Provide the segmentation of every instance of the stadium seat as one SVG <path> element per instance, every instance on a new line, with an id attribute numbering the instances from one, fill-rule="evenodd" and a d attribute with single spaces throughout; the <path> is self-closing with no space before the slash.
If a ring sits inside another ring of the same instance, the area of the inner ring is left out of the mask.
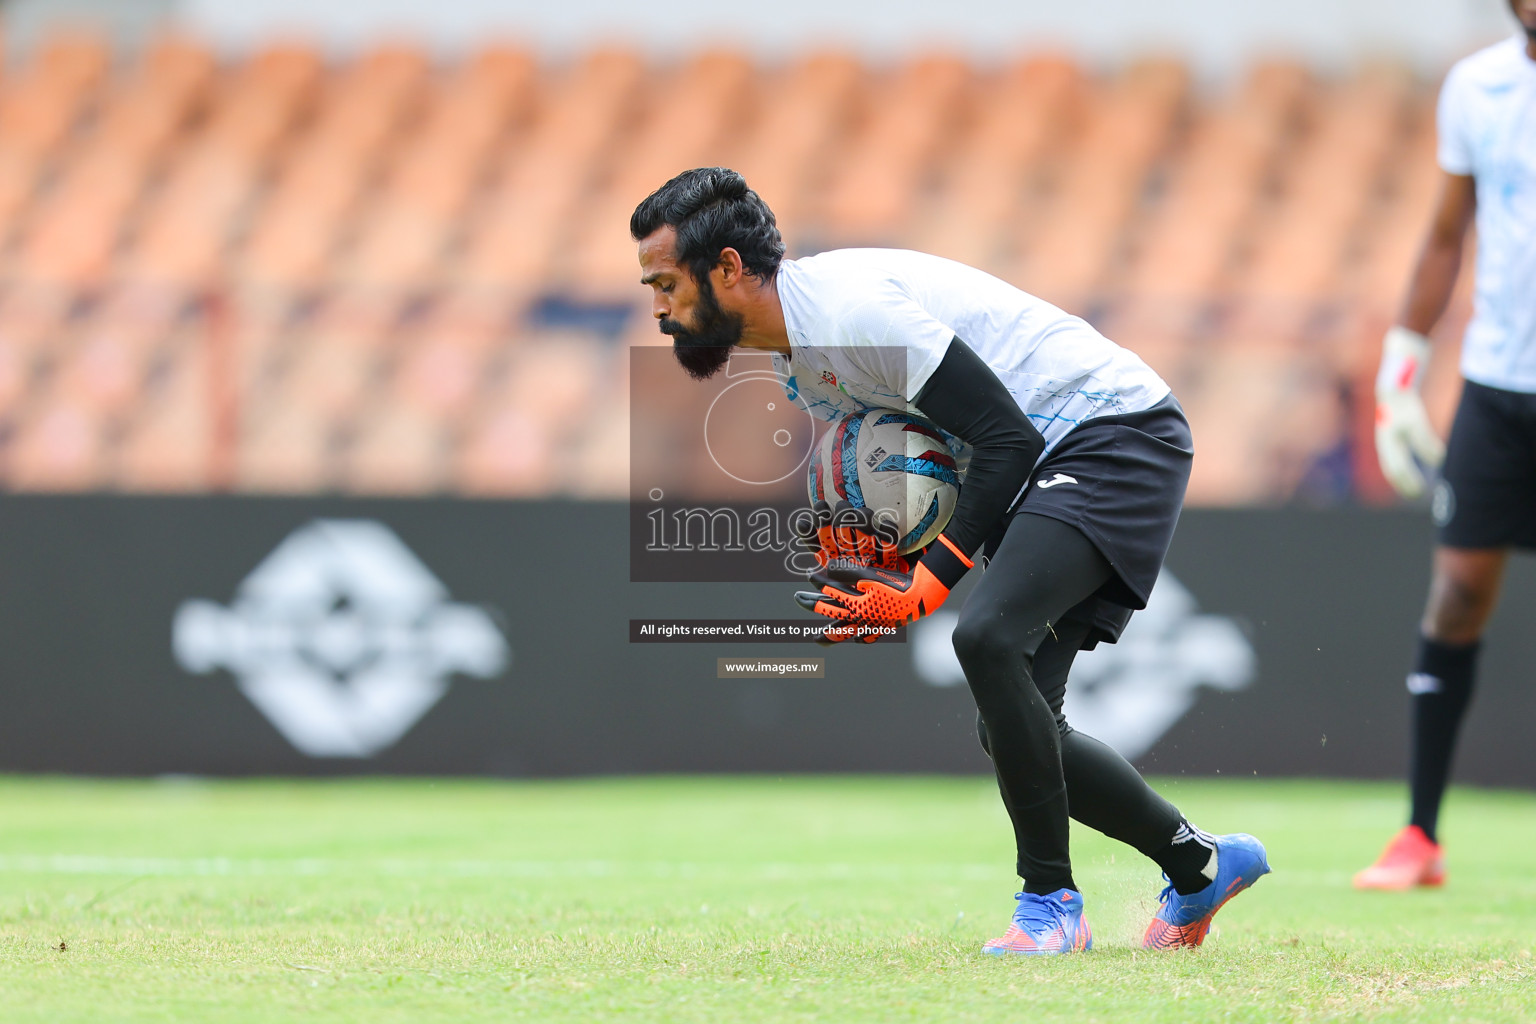
<path id="1" fill-rule="evenodd" d="M 1081 70 L 1067 58 L 1038 56 L 1018 63 L 975 87 L 969 123 L 952 147 L 938 155 L 938 178 L 944 185 L 913 227 L 914 247 L 995 271 L 1013 252 L 1013 230 L 1031 193 L 1037 187 L 1048 157 L 1061 143 L 1084 102 L 1085 79 Z"/>
<path id="2" fill-rule="evenodd" d="M 1067 307 L 1086 305 L 1115 260 L 1154 163 L 1165 147 L 1174 122 L 1186 100 L 1187 76 L 1181 66 L 1165 62 L 1149 62 L 1134 66 L 1091 96 L 1080 132 L 1055 174 L 1048 201 L 1037 206 L 1023 241 L 1023 253 L 1005 276 L 1021 287 Z"/>
<path id="3" fill-rule="evenodd" d="M 919 194 L 933 172 L 939 152 L 951 142 L 963 107 L 974 87 L 973 72 L 963 60 L 947 57 L 924 57 L 902 66 L 877 88 L 861 128 L 849 139 L 828 183 L 818 219 L 832 244 L 891 243 L 907 232 Z"/>
<path id="4" fill-rule="evenodd" d="M 220 466 L 216 453 L 231 463 L 237 436 L 220 436 L 219 416 L 238 416 L 239 409 L 216 410 L 205 345 L 195 333 L 178 339 L 180 347 L 169 364 L 169 371 L 146 385 L 137 414 L 128 419 L 114 459 L 113 486 L 128 490 L 194 494 L 230 484 L 234 465 Z"/>
<path id="5" fill-rule="evenodd" d="M 385 403 L 358 422 L 345 458 L 344 487 L 352 492 L 374 494 L 419 495 L 441 490 L 447 482 L 446 465 L 448 434 L 439 419 L 408 406 Z"/>
<path id="6" fill-rule="evenodd" d="M 536 415 L 515 407 L 508 406 L 487 412 L 469 422 L 465 437 L 454 458 L 453 481 L 455 490 L 466 495 L 484 497 L 536 497 L 553 493 L 558 472 L 553 441 L 547 424 Z"/>
<path id="7" fill-rule="evenodd" d="M 243 415 L 235 478 L 239 489 L 257 492 L 299 494 L 334 490 L 339 482 L 334 433 L 330 423 L 312 409 L 297 403 L 268 403 Z"/>
<path id="8" fill-rule="evenodd" d="M 16 491 L 80 491 L 102 489 L 108 484 L 107 439 L 105 425 L 101 417 L 80 405 L 64 400 L 44 398 L 22 417 L 9 444 L 5 470 L 7 485 Z"/>
<path id="9" fill-rule="evenodd" d="M 0 410 L 12 423 L 28 486 L 187 490 L 228 485 L 275 491 L 344 488 L 361 493 L 622 494 L 629 351 L 664 345 L 638 286 L 627 217 L 647 192 L 687 165 L 734 165 L 774 208 L 793 254 L 846 243 L 913 246 L 974 263 L 1092 318 L 1108 335 L 1138 351 L 1184 394 L 1206 440 L 1192 501 L 1282 501 L 1318 456 L 1363 428 L 1338 396 L 1366 388 L 1383 324 L 1400 300 L 1435 199 L 1434 88 L 1387 63 L 1322 76 L 1293 61 L 1255 61 L 1239 79 L 1191 87 L 1186 68 L 1159 59 L 1092 74 L 1064 55 L 1028 54 L 998 66 L 935 52 L 877 65 L 841 51 L 799 51 L 778 62 L 710 48 L 653 62 L 624 47 L 555 57 L 497 44 L 446 58 L 411 44 L 387 43 L 339 57 L 304 43 L 277 43 L 237 57 L 175 35 L 115 54 L 101 39 L 66 31 L 9 61 L 0 82 Z M 242 430 L 218 443 L 179 435 L 222 431 L 209 410 L 212 365 L 226 366 Z M 635 315 L 552 327 L 527 310 L 628 307 Z M 1455 367 L 1440 359 L 1426 390 L 1437 423 L 1454 402 Z M 1280 445 L 1254 424 L 1253 408 L 1306 413 Z M 1253 400 L 1237 407 L 1223 388 L 1243 371 L 1270 374 Z M 1469 313 L 1464 283 L 1444 324 L 1448 338 Z"/>
<path id="10" fill-rule="evenodd" d="M 734 165 L 773 208 L 785 237 L 802 239 L 816 228 L 809 222 L 813 187 L 827 172 L 834 141 L 849 122 L 863 85 L 863 69 L 857 59 L 848 54 L 830 51 L 805 56 L 767 82 L 761 92 L 761 112 L 736 153 Z"/>

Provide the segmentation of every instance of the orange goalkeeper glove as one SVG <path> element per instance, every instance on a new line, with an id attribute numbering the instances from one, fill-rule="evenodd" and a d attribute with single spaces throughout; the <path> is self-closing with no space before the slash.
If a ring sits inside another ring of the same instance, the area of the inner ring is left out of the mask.
<path id="1" fill-rule="evenodd" d="M 833 644 L 853 638 L 872 643 L 883 631 L 905 625 L 937 610 L 973 563 L 942 533 L 910 573 L 867 566 L 835 566 L 819 570 L 809 578 L 821 586 L 819 591 L 799 591 L 795 596 L 800 606 L 834 620 L 820 639 Z"/>
<path id="2" fill-rule="evenodd" d="M 913 561 L 897 551 L 894 525 L 887 522 L 878 521 L 868 508 L 857 507 L 841 500 L 835 508 L 818 501 L 811 509 L 813 517 L 796 521 L 794 529 L 805 549 L 813 553 L 820 568 L 839 567 L 873 567 L 905 573 L 911 570 Z"/>

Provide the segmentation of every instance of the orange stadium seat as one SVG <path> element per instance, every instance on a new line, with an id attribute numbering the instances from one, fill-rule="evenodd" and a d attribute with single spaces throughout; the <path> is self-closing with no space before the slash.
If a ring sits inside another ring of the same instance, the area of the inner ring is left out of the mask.
<path id="1" fill-rule="evenodd" d="M 71 32 L 48 38 L 0 74 L 0 411 L 15 428 L 4 458 L 7 487 L 194 491 L 225 486 L 283 492 L 619 495 L 628 462 L 627 373 L 630 346 L 664 345 L 639 287 L 627 217 L 641 197 L 687 165 L 734 165 L 775 209 L 792 253 L 869 242 L 917 247 L 977 264 L 1078 311 L 1149 360 L 1186 398 L 1202 449 L 1192 502 L 1285 501 L 1316 457 L 1361 428 L 1341 403 L 1342 386 L 1366 387 L 1382 328 L 1400 300 L 1436 196 L 1432 87 L 1387 64 L 1322 79 L 1295 62 L 1258 62 L 1237 82 L 1192 89 L 1183 66 L 1150 60 L 1104 76 L 1047 53 L 992 67 L 935 53 L 880 67 L 839 52 L 791 54 L 783 64 L 710 49 L 652 65 L 630 49 L 605 48 L 559 60 L 496 44 L 445 61 L 418 46 L 389 44 L 335 60 L 309 44 L 278 44 L 232 60 L 187 37 L 157 38 L 135 55 L 114 55 L 101 40 Z M 524 325 L 537 300 L 635 308 L 629 320 L 566 330 Z M 1433 415 L 1444 419 L 1454 398 L 1455 367 L 1440 359 L 1427 388 Z M 1468 313 L 1465 282 L 1444 325 L 1449 337 Z M 234 432 L 220 398 L 239 410 Z"/>
<path id="2" fill-rule="evenodd" d="M 598 412 L 561 461 L 560 472 L 561 491 L 578 497 L 611 498 L 624 494 L 629 484 L 630 425 L 627 398 L 622 387 L 607 400 L 594 403 Z"/>
<path id="3" fill-rule="evenodd" d="M 1413 105 L 1412 126 L 1405 142 L 1390 161 L 1385 193 L 1363 238 L 1360 263 L 1351 272 L 1347 287 L 1357 300 L 1373 310 L 1394 310 L 1402 300 L 1436 202 L 1443 177 L 1436 162 L 1433 96 L 1420 92 Z"/>
<path id="4" fill-rule="evenodd" d="M 172 402 L 161 400 L 144 408 L 142 417 L 128 428 L 118 451 L 113 479 L 116 485 L 125 490 L 170 493 L 197 493 L 217 487 L 212 467 L 212 442 L 210 422 L 201 403 L 191 400 Z"/>
<path id="5" fill-rule="evenodd" d="M 472 402 L 486 374 L 488 361 L 484 351 L 477 351 L 474 346 L 445 335 L 436 335 L 412 346 L 396 361 L 390 397 L 402 407 L 439 420 L 446 420 Z"/>
<path id="6" fill-rule="evenodd" d="M 36 352 L 32 346 L 9 334 L 0 331 L 0 417 L 9 420 L 17 413 L 22 401 L 30 392 L 36 368 Z"/>
<path id="7" fill-rule="evenodd" d="M 1406 119 L 1406 76 L 1381 67 L 1331 90 L 1314 108 L 1312 129 L 1292 156 L 1281 180 L 1281 199 L 1272 206 L 1256 232 L 1256 249 L 1241 286 L 1246 291 L 1298 301 L 1320 298 L 1339 280 L 1359 226 L 1388 171 L 1387 158 L 1403 133 Z"/>
<path id="8" fill-rule="evenodd" d="M 1263 195 L 1273 169 L 1283 155 L 1287 137 L 1299 113 L 1302 96 L 1310 80 L 1303 69 L 1269 63 L 1254 69 L 1231 101 L 1196 113 L 1181 150 L 1173 155 L 1168 172 L 1169 187 L 1142 227 L 1125 281 L 1131 295 L 1196 302 L 1222 289 L 1243 239 L 1242 232 Z"/>
<path id="9" fill-rule="evenodd" d="M 593 53 L 565 72 L 550 90 L 551 102 L 539 111 L 521 144 L 506 148 L 502 165 L 491 172 L 491 186 L 467 215 L 468 235 L 454 271 L 466 281 L 484 287 L 510 286 L 531 289 L 551 271 L 553 262 L 569 238 L 578 205 L 639 98 L 645 71 L 639 56 L 629 51 L 606 50 Z"/>
<path id="10" fill-rule="evenodd" d="M 1043 164 L 1062 141 L 1083 103 L 1084 75 L 1071 60 L 1059 57 L 1036 57 L 1018 63 L 976 88 L 970 121 L 947 154 L 939 153 L 940 192 L 913 228 L 914 247 L 995 271 L 1014 252 L 1013 224 L 1018 221 L 1030 193 L 1037 187 Z"/>
<path id="11" fill-rule="evenodd" d="M 524 341 L 503 373 L 502 378 L 487 391 L 486 400 L 490 405 L 520 408 L 540 417 L 557 436 L 571 428 L 584 411 L 612 356 L 605 347 L 583 337 L 552 332 L 547 336 L 530 338 Z"/>
<path id="12" fill-rule="evenodd" d="M 410 333 L 420 344 L 443 343 L 459 346 L 479 359 L 488 358 L 493 352 L 514 347 L 517 337 L 513 327 L 522 311 L 521 298 L 513 292 L 501 290 L 487 292 L 470 287 L 441 290 L 422 311 L 418 320 L 411 325 Z"/>
<path id="13" fill-rule="evenodd" d="M 1132 67 L 1090 99 L 1081 133 L 1054 172 L 1055 182 L 1048 201 L 1031 212 L 1024 234 L 1024 252 L 1006 276 L 1025 289 L 1066 306 L 1081 306 L 1101 284 L 1115 259 L 1154 163 L 1169 144 L 1170 133 L 1187 97 L 1187 74 L 1181 66 L 1165 62 L 1149 62 Z"/>
<path id="14" fill-rule="evenodd" d="M 39 175 L 39 162 L 32 157 L 8 147 L 4 134 L 0 132 L 0 251 L 2 251 L 13 232 L 15 223 L 21 218 L 17 216 L 31 197 Z"/>
<path id="15" fill-rule="evenodd" d="M 802 58 L 777 76 L 770 76 L 761 92 L 761 107 L 755 125 L 740 144 L 729 164 L 742 172 L 748 182 L 774 210 L 782 231 L 795 245 L 812 226 L 808 221 L 815 194 L 833 161 L 834 144 L 852 120 L 864 86 L 863 68 L 856 58 L 844 53 L 824 52 Z"/>
<path id="16" fill-rule="evenodd" d="M 113 484 L 123 489 L 183 493 L 204 491 L 221 485 L 215 460 L 216 447 L 236 440 L 217 436 L 217 415 L 206 349 L 200 336 L 183 337 L 168 374 L 147 387 L 137 415 L 128 420 L 114 459 Z"/>
<path id="17" fill-rule="evenodd" d="M 77 333 L 70 341 L 66 351 L 58 355 L 54 371 L 54 389 L 73 404 L 110 419 L 117 419 L 131 412 L 140 399 L 150 353 L 134 346 L 128 337 L 99 330 Z"/>
<path id="18" fill-rule="evenodd" d="M 457 452 L 455 475 L 458 488 L 474 495 L 548 494 L 559 486 L 571 438 L 584 434 L 581 423 L 607 360 L 597 344 L 567 337 L 549 336 L 525 342 L 514 362 L 482 398 L 479 410 L 468 419 L 468 430 Z"/>
<path id="19" fill-rule="evenodd" d="M 281 403 L 253 410 L 243 420 L 235 474 L 236 483 L 242 490 L 276 493 L 303 493 L 333 490 L 337 485 L 339 476 L 335 451 L 335 439 L 331 424 L 312 409 L 293 403 Z"/>
<path id="20" fill-rule="evenodd" d="M 880 98 L 853 137 L 832 175 L 824 193 L 819 222 L 832 239 L 853 242 L 889 242 L 906 232 L 920 193 L 931 175 L 941 150 L 952 140 L 975 81 L 968 64 L 954 57 L 921 57 L 896 71 L 875 93 Z"/>
<path id="21" fill-rule="evenodd" d="M 100 489 L 107 483 L 106 425 L 98 415 L 79 405 L 66 401 L 53 400 L 38 403 L 21 420 L 9 445 L 5 476 L 9 487 L 21 491 L 76 491 Z"/>
<path id="22" fill-rule="evenodd" d="M 531 412 L 513 407 L 506 407 L 485 412 L 470 421 L 465 438 L 456 451 L 453 468 L 453 482 L 456 490 L 466 495 L 485 497 L 538 497 L 554 492 L 558 469 L 555 447 L 548 425 Z"/>
<path id="23" fill-rule="evenodd" d="M 352 443 L 346 455 L 345 487 L 354 492 L 380 494 L 424 494 L 442 490 L 447 482 L 448 432 L 441 421 L 408 406 L 384 404 L 358 422 Z"/>
<path id="24" fill-rule="evenodd" d="M 628 221 L 636 203 L 683 168 L 722 164 L 751 116 L 753 69 L 744 56 L 723 52 L 706 52 L 670 74 L 662 74 L 645 93 L 648 102 L 635 113 L 632 129 L 608 159 L 614 171 L 575 212 L 568 259 L 556 259 L 555 273 L 572 287 L 600 298 L 628 292 L 636 277 L 633 245 L 628 234 Z"/>
<path id="25" fill-rule="evenodd" d="M 302 331 L 299 342 L 291 347 L 291 354 L 282 372 L 279 401 L 307 409 L 317 417 L 333 423 L 358 412 L 381 379 L 385 348 L 390 338 L 391 324 L 382 310 L 360 311 L 363 315 L 354 321 L 347 310 L 334 305 L 319 313 L 315 322 Z"/>
<path id="26" fill-rule="evenodd" d="M 236 260 L 242 278 L 257 287 L 281 290 L 300 290 L 315 286 L 326 278 L 328 265 L 338 234 L 337 215 L 316 204 L 310 204 L 304 194 L 297 194 L 292 201 L 268 210 L 247 238 Z"/>
<path id="27" fill-rule="evenodd" d="M 104 41 L 88 33 L 66 32 L 46 39 L 19 75 L 6 80 L 0 95 L 0 123 L 6 148 L 37 158 L 49 156 L 76 125 L 92 92 L 99 86 L 106 73 L 110 57 Z"/>

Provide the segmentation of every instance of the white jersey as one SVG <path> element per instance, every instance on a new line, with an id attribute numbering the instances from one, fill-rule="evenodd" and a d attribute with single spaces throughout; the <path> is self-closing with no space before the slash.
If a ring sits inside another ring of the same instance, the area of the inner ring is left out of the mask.
<path id="1" fill-rule="evenodd" d="M 980 270 L 936 256 L 907 250 L 846 248 L 782 264 L 776 281 L 792 352 L 788 359 L 776 354 L 773 362 L 791 399 L 801 401 L 818 419 L 831 420 L 874 407 L 919 413 L 912 401 L 939 365 L 953 337 L 959 337 L 989 365 L 1045 440 L 1047 454 L 1073 428 L 1094 417 L 1143 411 L 1170 395 L 1170 387 L 1135 354 L 1114 344 L 1085 321 Z"/>
<path id="2" fill-rule="evenodd" d="M 1438 160 L 1441 168 L 1451 174 L 1475 177 L 1477 243 L 1474 314 L 1465 334 L 1461 363 L 1462 376 L 1488 387 L 1536 393 L 1536 63 L 1526 53 L 1526 39 L 1523 35 L 1483 49 L 1454 65 L 1441 90 L 1438 115 Z"/>

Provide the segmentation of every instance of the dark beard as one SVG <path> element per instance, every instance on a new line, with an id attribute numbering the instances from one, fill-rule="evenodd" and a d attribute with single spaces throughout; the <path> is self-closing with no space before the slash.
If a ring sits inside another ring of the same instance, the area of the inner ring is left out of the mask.
<path id="1" fill-rule="evenodd" d="M 724 368 L 729 361 L 731 348 L 740 342 L 745 323 L 741 315 L 724 311 L 715 298 L 708 278 L 700 281 L 699 296 L 694 326 L 689 329 L 673 318 L 662 318 L 659 325 L 661 332 L 672 337 L 674 356 L 683 369 L 695 380 L 707 380 Z"/>

